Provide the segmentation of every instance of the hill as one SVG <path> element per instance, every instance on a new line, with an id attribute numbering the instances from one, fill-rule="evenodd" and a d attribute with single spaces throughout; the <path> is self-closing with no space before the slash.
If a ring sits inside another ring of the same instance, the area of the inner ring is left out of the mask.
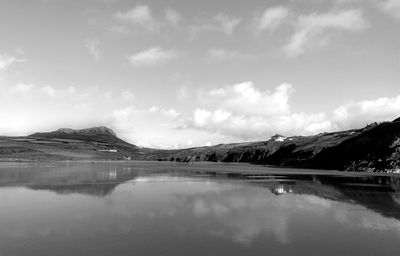
<path id="1" fill-rule="evenodd" d="M 282 141 L 271 140 L 251 143 L 230 144 L 171 151 L 159 151 L 146 156 L 154 159 L 176 161 L 182 162 L 199 161 L 232 162 L 245 162 L 257 164 L 272 165 L 287 167 L 324 169 L 331 169 L 351 171 L 388 172 L 400 172 L 400 122 L 394 121 L 378 124 L 374 123 L 362 129 L 328 133 L 324 133 L 312 136 L 298 136 L 286 138 Z"/>
<path id="2" fill-rule="evenodd" d="M 77 140 L 81 141 L 102 143 L 114 147 L 118 146 L 123 147 L 137 147 L 124 141 L 117 137 L 117 135 L 109 128 L 102 126 L 98 127 L 88 128 L 80 130 L 76 130 L 68 128 L 62 128 L 51 132 L 35 133 L 28 136 L 29 138 L 52 139 L 60 140 L 61 139 L 65 141 L 72 140 Z"/>
<path id="3" fill-rule="evenodd" d="M 36 160 L 41 161 L 46 160 L 120 160 L 131 157 L 137 153 L 139 148 L 117 137 L 115 133 L 110 129 L 106 127 L 95 127 L 79 130 L 65 128 L 59 129 L 55 131 L 35 133 L 24 137 L 0 137 L 0 159 L 5 160 L 28 160 L 26 161 Z"/>
<path id="4" fill-rule="evenodd" d="M 241 162 L 288 167 L 324 169 L 332 169 L 350 171 L 385 172 L 400 172 L 400 118 L 391 122 L 375 123 L 364 128 L 345 131 L 326 133 L 310 136 L 295 136 L 287 138 L 281 136 L 264 141 L 228 144 L 223 144 L 207 147 L 199 147 L 175 150 L 162 150 L 137 147 L 121 139 L 110 129 L 106 127 L 96 127 L 79 130 L 64 128 L 49 132 L 35 133 L 25 137 L 0 137 L 0 159 L 9 161 L 22 160 L 32 161 L 53 160 L 150 160 L 184 162 L 209 161 L 218 162 Z"/>

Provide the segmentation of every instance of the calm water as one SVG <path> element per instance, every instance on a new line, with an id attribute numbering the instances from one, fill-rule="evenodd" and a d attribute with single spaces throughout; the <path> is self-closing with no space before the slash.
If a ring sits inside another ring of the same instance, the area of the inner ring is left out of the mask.
<path id="1" fill-rule="evenodd" d="M 168 163 L 71 163 L 34 165 L 28 164 L 4 164 L 0 165 L 0 256 L 27 255 L 186 255 L 395 255 L 400 255 L 400 179 L 395 177 L 356 177 L 318 174 L 302 175 L 287 169 L 226 165 L 175 165 Z"/>

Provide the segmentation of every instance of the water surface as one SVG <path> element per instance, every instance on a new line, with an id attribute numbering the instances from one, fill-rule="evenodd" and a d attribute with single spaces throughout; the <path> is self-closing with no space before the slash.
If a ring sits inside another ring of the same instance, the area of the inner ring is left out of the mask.
<path id="1" fill-rule="evenodd" d="M 400 255 L 400 179 L 395 176 L 376 176 L 328 175 L 325 170 L 304 175 L 295 170 L 237 165 L 204 164 L 190 165 L 179 165 L 168 163 L 140 163 L 98 163 L 0 164 L 0 255 L 10 256 L 17 255 L 178 255 Z"/>

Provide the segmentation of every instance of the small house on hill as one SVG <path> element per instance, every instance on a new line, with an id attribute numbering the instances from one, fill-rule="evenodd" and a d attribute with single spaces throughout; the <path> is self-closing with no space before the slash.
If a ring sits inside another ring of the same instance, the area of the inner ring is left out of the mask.
<path id="1" fill-rule="evenodd" d="M 287 138 L 281 135 L 277 134 L 273 136 L 272 136 L 270 140 L 273 141 L 282 142 Z"/>

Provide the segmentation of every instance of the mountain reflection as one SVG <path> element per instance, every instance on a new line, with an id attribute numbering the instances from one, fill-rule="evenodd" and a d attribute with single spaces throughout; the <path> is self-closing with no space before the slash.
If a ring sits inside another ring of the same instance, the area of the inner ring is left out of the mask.
<path id="1" fill-rule="evenodd" d="M 102 197 L 111 194 L 118 185 L 122 183 L 133 179 L 137 177 L 144 170 L 140 169 L 116 165 L 105 165 L 83 164 L 79 165 L 56 166 L 5 169 L 0 170 L 0 186 L 23 186 L 35 190 L 47 190 L 52 191 L 58 194 L 70 194 L 75 193 Z"/>
<path id="2" fill-rule="evenodd" d="M 112 194 L 117 186 L 126 182 L 156 182 L 171 181 L 174 175 L 181 181 L 183 177 L 190 178 L 190 177 L 221 181 L 228 180 L 244 182 L 252 186 L 265 188 L 277 197 L 289 194 L 308 195 L 320 198 L 360 205 L 379 213 L 384 216 L 400 219 L 400 178 L 389 176 L 364 176 L 358 177 L 344 176 L 314 175 L 253 174 L 249 173 L 227 172 L 222 174 L 214 171 L 193 171 L 177 172 L 172 174 L 168 171 L 155 172 L 150 170 L 117 164 L 71 164 L 56 166 L 42 166 L 7 168 L 0 169 L 0 187 L 11 186 L 24 186 L 33 190 L 48 190 L 61 195 L 78 194 L 102 197 Z M 197 209 L 201 209 L 201 203 L 197 203 Z"/>
<path id="3" fill-rule="evenodd" d="M 55 255 L 54 252 L 65 252 L 69 255 L 110 255 L 103 252 L 128 252 L 133 255 L 207 255 L 211 250 L 219 255 L 260 255 L 269 252 L 274 255 L 396 255 L 400 252 L 397 246 L 400 236 L 400 200 L 399 179 L 395 177 L 360 177 L 321 175 L 265 174 L 245 172 L 215 172 L 193 167 L 189 167 L 180 171 L 162 168 L 131 166 L 122 163 L 92 164 L 88 163 L 31 168 L 0 169 L 0 200 L 2 207 L 0 214 L 0 255 L 25 255 L 35 251 L 31 255 Z M 13 247 L 19 244 L 27 245 Z"/>

